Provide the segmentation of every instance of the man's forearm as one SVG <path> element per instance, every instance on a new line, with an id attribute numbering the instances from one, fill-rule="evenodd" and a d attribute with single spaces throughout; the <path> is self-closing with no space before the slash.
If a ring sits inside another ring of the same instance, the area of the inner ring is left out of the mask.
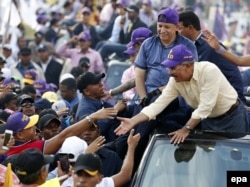
<path id="1" fill-rule="evenodd" d="M 123 93 L 123 92 L 135 87 L 135 79 L 130 79 L 132 80 L 129 80 L 126 82 L 118 86 L 117 87 L 110 90 L 110 95 L 113 96 Z"/>

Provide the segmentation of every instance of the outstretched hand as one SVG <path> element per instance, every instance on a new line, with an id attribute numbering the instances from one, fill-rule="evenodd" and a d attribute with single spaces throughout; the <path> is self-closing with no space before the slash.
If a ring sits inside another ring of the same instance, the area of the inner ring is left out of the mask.
<path id="1" fill-rule="evenodd" d="M 134 148 L 135 149 L 138 144 L 138 143 L 140 139 L 140 134 L 138 133 L 134 135 L 135 131 L 133 128 L 130 132 L 130 134 L 127 140 L 127 141 L 129 148 Z"/>
<path id="2" fill-rule="evenodd" d="M 117 114 L 117 110 L 116 110 L 113 108 L 103 108 L 99 110 L 94 113 L 91 114 L 91 118 L 96 119 L 94 120 L 107 119 L 114 119 L 114 118 Z"/>
<path id="3" fill-rule="evenodd" d="M 202 31 L 203 36 L 202 37 L 203 40 L 207 42 L 210 46 L 211 47 L 216 50 L 219 50 L 220 48 L 219 40 L 217 39 L 215 35 L 214 35 L 208 30 L 206 29 Z"/>
<path id="4" fill-rule="evenodd" d="M 133 124 L 131 119 L 127 118 L 117 117 L 117 119 L 121 121 L 121 122 L 120 126 L 117 127 L 114 132 L 115 132 L 115 134 L 119 136 L 120 135 L 126 134 L 128 131 L 134 127 L 134 124 Z"/>

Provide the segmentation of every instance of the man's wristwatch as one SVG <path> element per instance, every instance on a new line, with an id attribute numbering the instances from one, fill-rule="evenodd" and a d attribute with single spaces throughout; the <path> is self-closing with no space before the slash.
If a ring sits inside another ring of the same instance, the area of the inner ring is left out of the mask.
<path id="1" fill-rule="evenodd" d="M 184 126 L 187 130 L 192 131 L 193 130 L 190 125 L 186 125 Z"/>

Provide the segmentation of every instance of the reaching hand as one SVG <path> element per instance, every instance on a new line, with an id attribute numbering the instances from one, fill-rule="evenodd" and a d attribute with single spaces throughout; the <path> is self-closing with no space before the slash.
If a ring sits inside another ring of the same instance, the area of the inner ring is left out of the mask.
<path id="1" fill-rule="evenodd" d="M 115 135 L 121 135 L 125 134 L 131 129 L 135 126 L 134 125 L 131 119 L 127 118 L 117 117 L 117 119 L 121 121 L 121 122 L 120 126 L 117 127 L 114 132 L 117 134 Z"/>
<path id="2" fill-rule="evenodd" d="M 95 120 L 106 119 L 114 119 L 114 118 L 117 114 L 117 110 L 116 110 L 113 108 L 103 108 L 95 112 L 90 115 L 91 119 Z"/>
<path id="3" fill-rule="evenodd" d="M 85 153 L 94 153 L 105 146 L 104 141 L 105 143 L 105 138 L 104 136 L 100 136 L 98 137 L 91 143 L 90 143 L 88 147 L 85 151 Z"/>
<path id="4" fill-rule="evenodd" d="M 131 148 L 135 149 L 138 144 L 138 143 L 140 139 L 140 134 L 138 133 L 134 135 L 135 130 L 133 128 L 130 132 L 130 134 L 127 140 L 128 146 L 130 148 Z"/>
<path id="5" fill-rule="evenodd" d="M 206 41 L 213 49 L 218 50 L 220 49 L 220 45 L 218 39 L 208 30 L 206 29 L 202 31 L 203 36 L 202 39 Z"/>

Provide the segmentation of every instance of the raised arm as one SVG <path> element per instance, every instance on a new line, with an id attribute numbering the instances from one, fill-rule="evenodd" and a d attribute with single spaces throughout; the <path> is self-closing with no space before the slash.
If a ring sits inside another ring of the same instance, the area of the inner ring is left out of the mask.
<path id="1" fill-rule="evenodd" d="M 123 93 L 123 92 L 135 87 L 135 78 L 133 79 L 131 79 L 120 85 L 115 88 L 114 88 L 110 90 L 109 91 L 110 96 L 113 96 Z"/>
<path id="2" fill-rule="evenodd" d="M 56 153 L 61 146 L 64 141 L 67 137 L 74 136 L 81 136 L 83 132 L 89 128 L 93 123 L 94 121 L 102 119 L 112 119 L 117 115 L 117 111 L 115 109 L 111 108 L 103 108 L 93 113 L 92 114 L 76 123 L 71 126 L 70 126 L 65 129 L 60 133 L 54 137 L 50 139 L 45 142 L 44 153 L 45 154 L 52 154 Z"/>
<path id="3" fill-rule="evenodd" d="M 220 54 L 227 59 L 234 63 L 235 65 L 240 66 L 250 66 L 250 55 L 241 57 L 231 53 L 220 45 L 219 42 L 218 38 L 214 35 L 208 30 L 203 30 L 203 36 L 204 34 L 203 40 L 205 40 L 212 48 L 216 50 L 216 52 Z"/>
<path id="4" fill-rule="evenodd" d="M 137 145 L 140 139 L 140 134 L 138 134 L 134 135 L 134 130 L 133 128 L 130 132 L 130 134 L 127 141 L 128 145 L 128 148 L 127 153 L 123 162 L 122 168 L 121 169 L 119 173 L 113 176 L 112 176 L 115 186 L 115 187 L 119 187 L 124 185 L 125 184 L 131 179 L 134 165 L 134 153 Z"/>

